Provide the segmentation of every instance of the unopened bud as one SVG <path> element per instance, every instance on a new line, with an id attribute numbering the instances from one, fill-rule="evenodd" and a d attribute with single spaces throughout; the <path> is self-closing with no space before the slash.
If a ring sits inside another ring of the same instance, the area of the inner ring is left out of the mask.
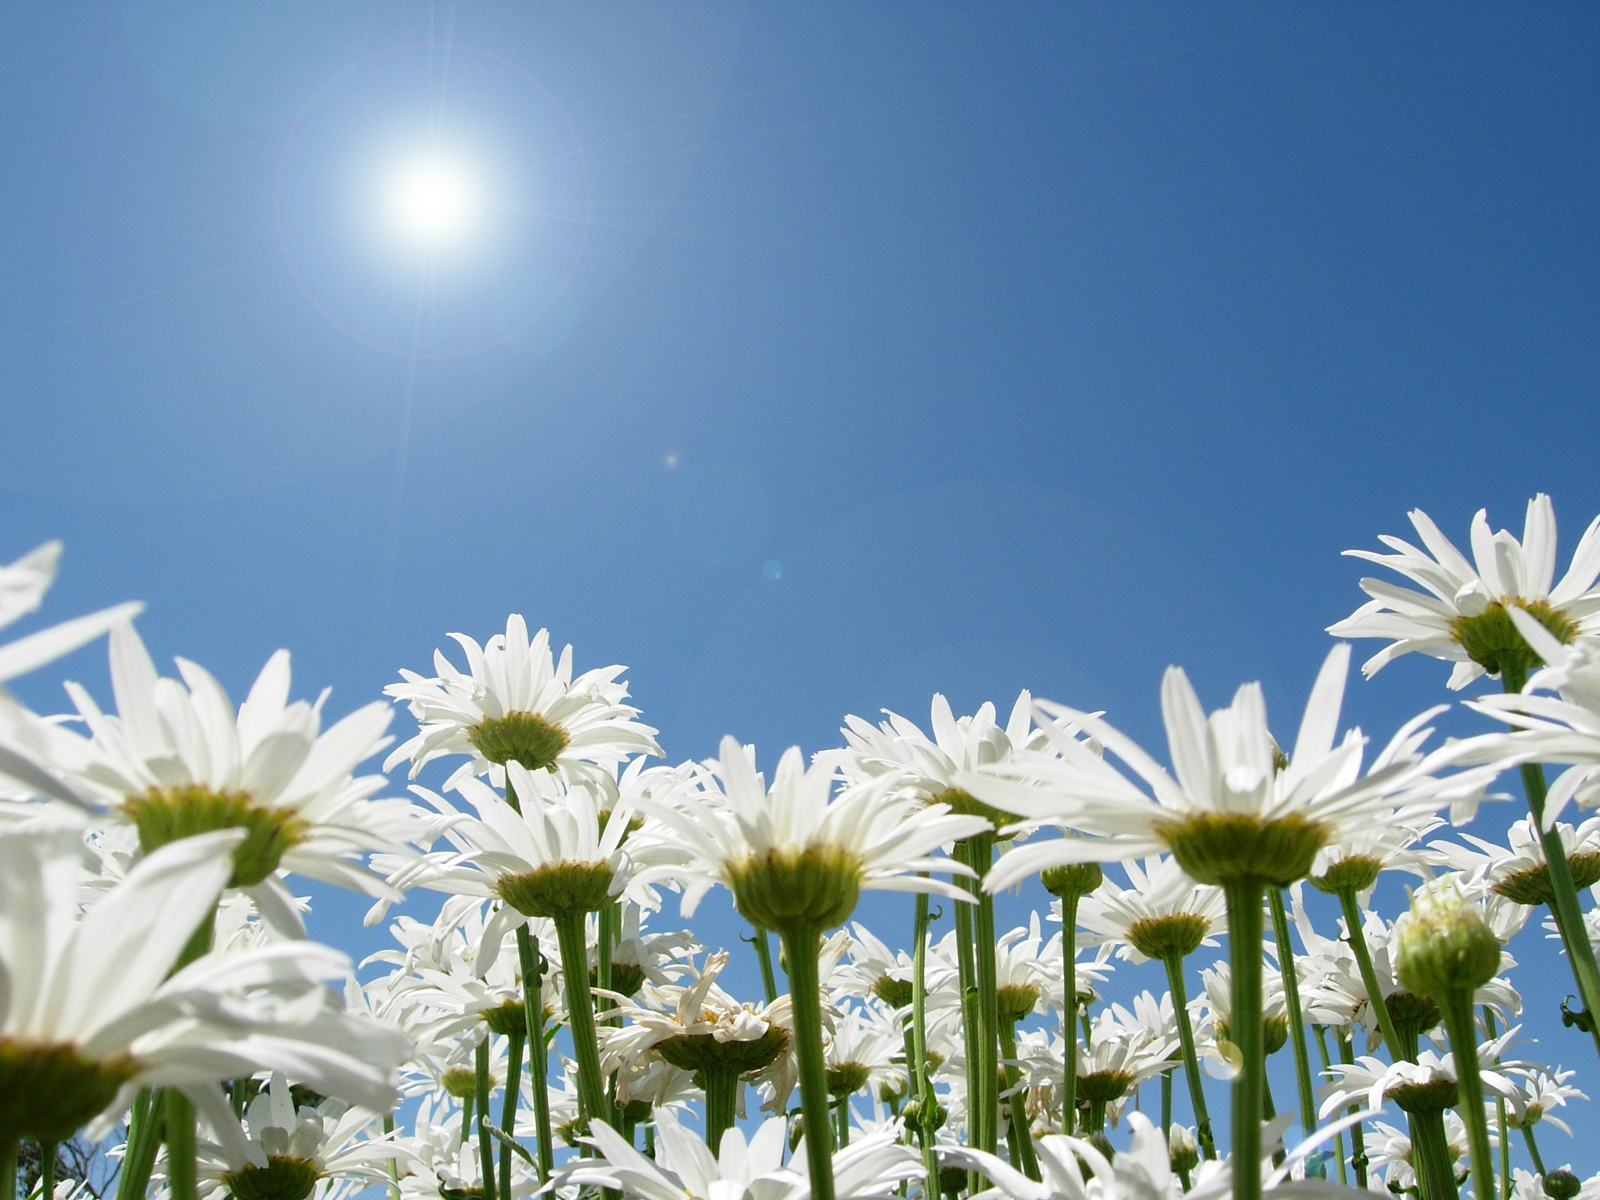
<path id="1" fill-rule="evenodd" d="M 1545 1173 L 1543 1180 L 1544 1190 L 1551 1200 L 1575 1200 L 1582 1188 L 1582 1184 L 1578 1177 L 1567 1167 Z"/>
<path id="2" fill-rule="evenodd" d="M 1400 917 L 1395 926 L 1395 963 L 1398 980 L 1410 991 L 1435 997 L 1462 992 L 1470 993 L 1492 979 L 1499 970 L 1501 955 L 1499 941 L 1477 911 L 1465 901 L 1453 883 L 1446 881 L 1423 886 L 1413 894 L 1411 910 Z"/>
<path id="3" fill-rule="evenodd" d="M 1173 1171 L 1186 1171 L 1195 1169 L 1199 1162 L 1199 1150 L 1194 1134 L 1186 1127 L 1179 1124 L 1172 1124 L 1169 1136 L 1169 1159 Z"/>

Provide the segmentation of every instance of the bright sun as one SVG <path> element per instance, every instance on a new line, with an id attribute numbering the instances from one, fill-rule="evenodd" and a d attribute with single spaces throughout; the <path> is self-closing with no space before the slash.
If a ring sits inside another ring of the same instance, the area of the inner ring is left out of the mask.
<path id="1" fill-rule="evenodd" d="M 480 198 L 476 180 L 458 163 L 436 154 L 409 161 L 392 176 L 389 191 L 389 209 L 393 228 L 408 240 L 425 247 L 435 248 L 459 239 L 470 227 L 479 211 Z"/>

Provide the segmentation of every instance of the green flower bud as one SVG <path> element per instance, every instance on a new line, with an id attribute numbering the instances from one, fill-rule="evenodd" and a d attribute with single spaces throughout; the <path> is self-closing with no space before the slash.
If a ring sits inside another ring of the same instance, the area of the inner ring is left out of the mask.
<path id="1" fill-rule="evenodd" d="M 1469 994 L 1492 979 L 1499 970 L 1501 952 L 1498 940 L 1477 911 L 1467 903 L 1451 882 L 1420 887 L 1412 896 L 1411 910 L 1395 923 L 1395 961 L 1397 978 L 1408 990 L 1434 998 L 1464 992 Z"/>
<path id="2" fill-rule="evenodd" d="M 1059 898 L 1080 897 L 1094 892 L 1103 882 L 1103 873 L 1100 863 L 1073 863 L 1043 869 L 1040 879 L 1047 892 Z"/>
<path id="3" fill-rule="evenodd" d="M 1196 1169 L 1199 1162 L 1199 1149 L 1193 1133 L 1185 1126 L 1175 1123 L 1170 1127 L 1169 1144 L 1169 1160 L 1173 1171 L 1188 1171 Z"/>
<path id="4" fill-rule="evenodd" d="M 1543 1178 L 1543 1185 L 1547 1196 L 1554 1200 L 1574 1200 L 1583 1187 L 1578 1177 L 1569 1169 L 1564 1167 L 1546 1173 Z"/>

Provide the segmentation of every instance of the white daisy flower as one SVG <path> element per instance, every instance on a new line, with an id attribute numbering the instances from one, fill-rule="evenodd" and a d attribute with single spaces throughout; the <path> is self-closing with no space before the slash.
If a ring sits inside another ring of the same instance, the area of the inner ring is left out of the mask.
<path id="1" fill-rule="evenodd" d="M 1085 932 L 1079 936 L 1080 945 L 1114 948 L 1118 958 L 1137 964 L 1176 953 L 1181 958 L 1201 946 L 1217 947 L 1214 935 L 1227 932 L 1226 898 L 1221 888 L 1194 883 L 1171 856 L 1154 856 L 1142 862 L 1128 861 L 1122 864 L 1131 885 L 1125 889 L 1106 877 L 1099 889 L 1080 900 L 1076 919 Z"/>
<path id="2" fill-rule="evenodd" d="M 1335 1080 L 1324 1088 L 1319 1115 L 1322 1120 L 1353 1104 L 1376 1110 L 1391 1101 L 1406 1112 L 1440 1110 L 1455 1104 L 1457 1079 L 1453 1054 L 1422 1050 L 1415 1061 L 1388 1063 L 1371 1056 L 1358 1056 L 1354 1064 L 1334 1063 L 1327 1069 Z M 1496 1038 L 1482 1040 L 1477 1047 L 1480 1074 L 1487 1098 L 1500 1097 L 1514 1104 L 1519 1091 L 1508 1072 L 1522 1064 L 1501 1059 L 1521 1029 L 1518 1025 Z"/>
<path id="3" fill-rule="evenodd" d="M 1399 656 L 1414 651 L 1455 663 L 1448 685 L 1457 690 L 1486 673 L 1498 678 L 1504 665 L 1520 676 L 1538 664 L 1508 618 L 1517 608 L 1531 615 L 1563 644 L 1600 634 L 1600 517 L 1588 526 L 1561 581 L 1553 584 L 1556 562 L 1556 524 L 1549 497 L 1541 493 L 1528 503 L 1523 538 L 1519 541 L 1507 530 L 1491 531 L 1485 510 L 1478 510 L 1471 527 L 1471 563 L 1420 509 L 1408 514 L 1426 549 L 1420 549 L 1397 537 L 1380 538 L 1395 554 L 1353 550 L 1345 553 L 1390 568 L 1424 590 L 1418 591 L 1373 578 L 1362 578 L 1360 585 L 1373 599 L 1327 631 L 1337 637 L 1393 639 L 1362 666 L 1368 677 Z"/>
<path id="4" fill-rule="evenodd" d="M 617 765 L 637 754 L 661 755 L 652 728 L 637 721 L 638 710 L 623 703 L 629 691 L 619 678 L 627 668 L 618 665 L 592 670 L 573 679 L 571 646 L 564 647 L 558 664 L 552 657 L 548 630 L 541 629 L 530 641 L 522 616 L 509 615 L 505 633 L 494 635 L 483 645 L 460 633 L 449 634 L 467 654 L 468 671 L 458 670 L 441 651 L 435 651 L 435 676 L 430 678 L 402 669 L 403 682 L 385 687 L 385 694 L 407 703 L 422 730 L 390 755 L 384 769 L 409 760 L 412 779 L 432 759 L 455 754 L 469 755 L 469 762 L 452 776 L 452 785 L 465 775 L 489 774 L 493 784 L 501 785 L 503 765 L 514 760 L 529 770 L 553 769 L 579 779 L 612 772 Z"/>
<path id="5" fill-rule="evenodd" d="M 1441 777 L 1434 773 L 1449 762 L 1447 750 L 1425 757 L 1419 749 L 1431 732 L 1424 724 L 1444 709 L 1434 708 L 1405 723 L 1363 776 L 1361 766 L 1367 739 L 1354 728 L 1335 744 L 1349 657 L 1348 645 L 1332 649 L 1312 690 L 1292 755 L 1284 762 L 1271 734 L 1260 684 L 1241 686 L 1231 706 L 1206 715 L 1184 671 L 1169 667 L 1162 684 L 1162 708 L 1175 773 L 1170 774 L 1128 737 L 1094 715 L 1040 701 L 1042 712 L 1080 725 L 1150 787 L 1150 796 L 1098 755 L 1064 735 L 1052 742 L 1059 757 L 1019 756 L 994 773 L 966 773 L 960 779 L 979 799 L 1029 818 L 1066 824 L 1091 836 L 1059 838 L 1023 846 L 1000 858 L 985 880 L 985 889 L 996 892 L 1044 868 L 1073 862 L 1125 860 L 1170 851 L 1189 875 L 1202 883 L 1224 884 L 1243 871 L 1284 887 L 1307 875 L 1318 851 L 1382 812 L 1398 807 L 1449 805 L 1456 820 L 1469 817 L 1498 768 L 1490 765 Z"/>
<path id="6" fill-rule="evenodd" d="M 1463 872 L 1462 886 L 1469 892 L 1480 887 L 1525 907 L 1550 903 L 1552 896 L 1548 867 L 1540 834 L 1531 815 L 1512 823 L 1506 834 L 1508 846 L 1466 834 L 1459 835 L 1470 847 L 1440 840 L 1430 844 L 1425 856 L 1435 865 Z M 1600 882 L 1600 816 L 1587 820 L 1575 829 L 1563 822 L 1554 826 L 1563 843 L 1575 885 L 1583 890 Z"/>

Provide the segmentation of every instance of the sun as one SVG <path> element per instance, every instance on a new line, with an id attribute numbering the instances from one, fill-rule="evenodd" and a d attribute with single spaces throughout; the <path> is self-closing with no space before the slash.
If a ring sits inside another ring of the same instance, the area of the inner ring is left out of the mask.
<path id="1" fill-rule="evenodd" d="M 425 249 L 437 249 L 460 240 L 474 225 L 481 209 L 481 193 L 477 179 L 463 164 L 442 154 L 430 154 L 409 160 L 395 171 L 390 179 L 387 199 L 391 227 L 406 241 Z"/>

